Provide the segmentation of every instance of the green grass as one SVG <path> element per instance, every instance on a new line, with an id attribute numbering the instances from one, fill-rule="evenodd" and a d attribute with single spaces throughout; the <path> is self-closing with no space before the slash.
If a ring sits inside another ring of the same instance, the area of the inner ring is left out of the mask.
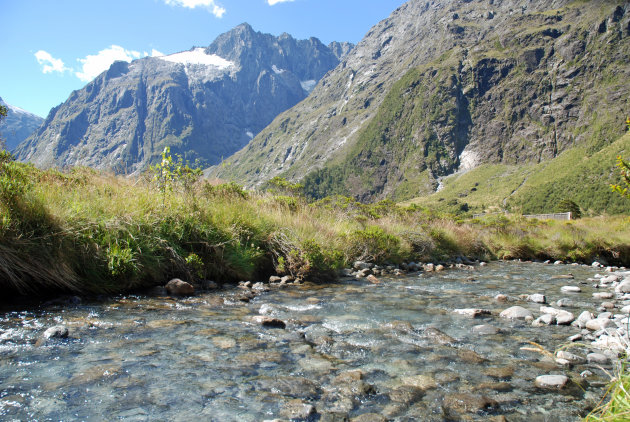
<path id="1" fill-rule="evenodd" d="M 585 422 L 618 422 L 630 420 L 630 369 L 625 361 L 621 366 L 619 373 L 609 385 L 607 392 L 602 400 L 604 403 L 600 404 L 594 411 L 585 418 Z"/>
<path id="2" fill-rule="evenodd" d="M 557 259 L 589 263 L 593 259 L 605 259 L 611 263 L 630 264 L 630 222 L 624 216 L 587 218 L 572 222 L 540 222 L 514 217 L 501 217 L 478 220 L 457 220 L 445 214 L 416 205 L 400 206 L 391 201 L 363 204 L 339 195 L 310 204 L 302 197 L 245 191 L 236 184 L 214 185 L 202 180 L 189 192 L 177 185 L 163 197 L 153 182 L 144 177 L 132 179 L 103 174 L 82 167 L 64 173 L 54 170 L 42 170 L 8 160 L 0 160 L 0 285 L 6 293 L 3 298 L 10 301 L 15 295 L 47 296 L 61 292 L 85 294 L 114 293 L 165 284 L 173 276 L 196 282 L 205 279 L 227 282 L 264 279 L 273 274 L 290 274 L 303 279 L 317 280 L 334 278 L 336 271 L 358 259 L 397 264 L 407 261 L 447 261 L 459 255 L 486 260 L 498 258 Z"/>

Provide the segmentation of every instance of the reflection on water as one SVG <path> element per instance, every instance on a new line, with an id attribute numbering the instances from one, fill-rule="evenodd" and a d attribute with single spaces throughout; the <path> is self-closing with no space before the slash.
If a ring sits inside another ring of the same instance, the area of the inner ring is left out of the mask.
<path id="1" fill-rule="evenodd" d="M 564 280 L 550 280 L 553 275 L 572 272 L 576 284 L 594 275 L 596 270 L 586 267 L 552 266 L 540 264 L 495 263 L 473 271 L 457 270 L 385 280 L 377 285 L 355 280 L 323 286 L 303 285 L 263 293 L 247 304 L 231 299 L 239 289 L 228 289 L 184 299 L 126 296 L 103 302 L 61 306 L 0 314 L 0 420 L 177 420 L 256 421 L 273 418 L 323 420 L 373 413 L 394 420 L 483 420 L 492 415 L 504 415 L 511 421 L 576 420 L 597 402 L 607 378 L 601 369 L 591 366 L 560 367 L 543 354 L 520 349 L 533 341 L 552 351 L 580 330 L 573 327 L 534 328 L 525 323 L 498 318 L 498 313 L 510 305 L 492 299 L 499 292 L 515 298 L 522 294 L 545 293 L 552 302 L 568 295 L 559 292 Z M 579 382 L 559 391 L 536 389 L 532 380 L 542 374 L 565 374 Z M 70 327 L 70 338 L 35 344 L 45 329 L 58 323 Z M 264 328 L 251 321 L 258 313 L 285 320 L 287 329 Z M 453 308 L 488 308 L 494 315 L 473 319 L 452 313 Z M 591 286 L 586 284 L 581 294 L 568 294 L 576 306 L 591 307 Z M 539 314 L 539 304 L 515 302 Z M 595 374 L 583 382 L 578 375 L 587 368 Z M 587 350 L 578 348 L 571 351 L 585 356 Z M 579 314 L 582 308 L 565 308 Z"/>

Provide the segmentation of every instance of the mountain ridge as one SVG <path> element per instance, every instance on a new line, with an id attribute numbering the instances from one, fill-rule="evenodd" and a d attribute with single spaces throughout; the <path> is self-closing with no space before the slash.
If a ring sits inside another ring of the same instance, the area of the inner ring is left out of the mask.
<path id="1" fill-rule="evenodd" d="M 336 53 L 316 39 L 296 40 L 286 33 L 278 37 L 254 31 L 249 24 L 241 24 L 219 37 L 207 47 L 194 47 L 189 50 L 165 56 L 144 58 L 130 62 L 116 62 L 82 89 L 73 92 L 66 102 L 52 109 L 41 128 L 16 149 L 18 159 L 32 162 L 40 167 L 84 165 L 124 173 L 139 173 L 158 159 L 163 147 L 169 146 L 190 161 L 200 160 L 209 164 L 217 163 L 246 144 L 278 114 L 306 97 L 310 88 L 327 72 L 338 63 L 337 55 L 349 46 L 343 43 L 335 44 Z"/>
<path id="2" fill-rule="evenodd" d="M 7 116 L 0 121 L 0 137 L 5 143 L 6 149 L 11 152 L 23 141 L 27 138 L 44 122 L 43 118 L 35 114 L 9 104 L 0 97 L 0 105 L 7 107 Z"/>

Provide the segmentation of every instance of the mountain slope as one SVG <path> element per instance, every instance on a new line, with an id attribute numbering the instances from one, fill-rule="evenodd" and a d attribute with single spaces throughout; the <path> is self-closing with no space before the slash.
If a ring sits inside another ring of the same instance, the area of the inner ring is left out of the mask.
<path id="1" fill-rule="evenodd" d="M 325 77 L 306 100 L 276 118 L 247 147 L 207 173 L 255 186 L 277 175 L 304 182 L 308 194 L 316 198 L 335 193 L 349 194 L 364 201 L 384 198 L 405 199 L 435 191 L 439 177 L 486 163 L 535 163 L 547 160 L 576 145 L 595 152 L 619 137 L 623 131 L 623 121 L 630 106 L 630 65 L 630 22 L 629 5 L 624 1 L 512 0 L 493 2 L 443 0 L 433 2 L 411 0 L 373 28 L 335 70 Z"/>
<path id="2" fill-rule="evenodd" d="M 0 97 L 0 105 L 7 107 L 8 111 L 7 115 L 0 123 L 0 137 L 5 143 L 6 149 L 11 152 L 17 147 L 17 145 L 28 137 L 40 127 L 44 119 L 36 115 L 16 107 L 10 105 L 6 103 Z"/>
<path id="3" fill-rule="evenodd" d="M 66 102 L 52 110 L 40 130 L 17 149 L 18 158 L 43 167 L 81 165 L 127 173 L 141 171 L 154 161 L 165 146 L 171 146 L 173 153 L 182 153 L 190 162 L 197 159 L 209 164 L 217 163 L 245 145 L 278 114 L 304 99 L 318 80 L 338 63 L 338 56 L 348 45 L 341 44 L 328 48 L 316 39 L 296 40 L 284 33 L 278 37 L 257 32 L 245 23 L 218 37 L 208 48 L 196 48 L 169 56 L 146 58 L 127 63 L 117 62 L 82 89 L 72 93 Z"/>

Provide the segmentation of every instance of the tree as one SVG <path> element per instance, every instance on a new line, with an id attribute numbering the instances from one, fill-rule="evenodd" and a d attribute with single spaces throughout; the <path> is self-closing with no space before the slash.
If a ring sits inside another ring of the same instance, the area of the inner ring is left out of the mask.
<path id="1" fill-rule="evenodd" d="M 0 124 L 4 118 L 8 115 L 8 109 L 6 106 L 0 105 Z M 4 141 L 0 135 L 0 150 L 3 150 L 5 146 Z"/>
<path id="2" fill-rule="evenodd" d="M 620 156 L 618 156 L 616 166 L 618 167 L 621 174 L 622 184 L 617 184 L 611 185 L 612 191 L 617 193 L 624 197 L 630 198 L 630 162 L 626 161 Z"/>
<path id="3" fill-rule="evenodd" d="M 556 206 L 556 212 L 571 212 L 571 218 L 576 219 L 581 218 L 581 211 L 579 206 L 573 201 L 571 199 L 565 198 L 558 202 Z"/>

